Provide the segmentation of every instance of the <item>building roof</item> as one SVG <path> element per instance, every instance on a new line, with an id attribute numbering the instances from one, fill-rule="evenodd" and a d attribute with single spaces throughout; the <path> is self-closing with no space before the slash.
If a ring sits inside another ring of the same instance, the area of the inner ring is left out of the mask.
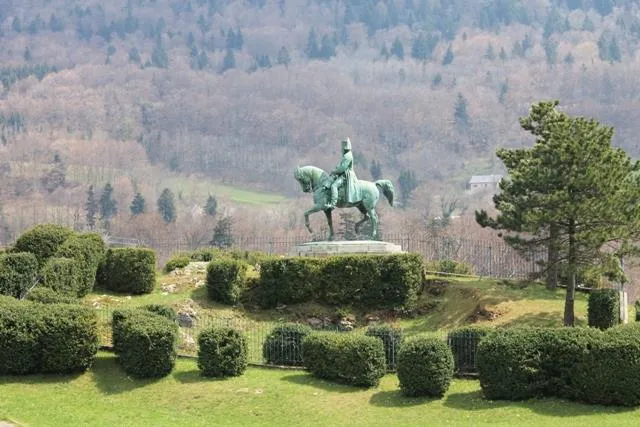
<path id="1" fill-rule="evenodd" d="M 494 183 L 498 183 L 501 179 L 504 176 L 500 175 L 473 175 L 469 181 L 469 184 L 479 184 Z"/>

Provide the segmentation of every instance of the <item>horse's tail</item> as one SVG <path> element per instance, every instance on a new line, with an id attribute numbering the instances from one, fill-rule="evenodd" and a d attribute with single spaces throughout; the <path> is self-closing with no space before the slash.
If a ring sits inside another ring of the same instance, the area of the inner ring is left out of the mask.
<path id="1" fill-rule="evenodd" d="M 383 180 L 379 180 L 375 181 L 375 185 L 382 191 L 384 195 L 387 199 L 389 203 L 393 208 L 394 204 L 394 189 L 393 185 L 390 180 L 384 179 Z"/>

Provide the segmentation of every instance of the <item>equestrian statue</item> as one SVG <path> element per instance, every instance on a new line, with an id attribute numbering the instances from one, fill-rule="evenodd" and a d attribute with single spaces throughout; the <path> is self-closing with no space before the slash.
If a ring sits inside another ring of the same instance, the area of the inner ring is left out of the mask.
<path id="1" fill-rule="evenodd" d="M 294 171 L 294 178 L 298 181 L 304 193 L 313 193 L 314 206 L 304 212 L 305 225 L 309 232 L 313 233 L 309 220 L 309 215 L 316 212 L 323 211 L 326 216 L 329 228 L 329 240 L 333 240 L 334 234 L 332 219 L 332 209 L 337 208 L 348 208 L 357 207 L 364 217 L 355 226 L 356 234 L 364 222 L 370 219 L 372 232 L 370 237 L 373 241 L 378 238 L 378 219 L 375 208 L 380 198 L 380 193 L 384 194 L 391 206 L 393 206 L 394 194 L 393 184 L 388 180 L 384 179 L 373 182 L 358 180 L 353 169 L 353 155 L 351 151 L 351 141 L 348 139 L 341 141 L 342 157 L 336 168 L 329 174 L 320 168 L 313 166 L 307 166 L 297 167 Z"/>

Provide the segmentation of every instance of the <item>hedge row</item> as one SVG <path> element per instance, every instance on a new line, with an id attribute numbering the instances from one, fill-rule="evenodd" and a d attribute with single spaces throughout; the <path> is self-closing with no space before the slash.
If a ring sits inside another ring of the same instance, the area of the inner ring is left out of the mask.
<path id="1" fill-rule="evenodd" d="M 481 386 L 487 399 L 519 400 L 539 396 L 552 396 L 607 405 L 640 405 L 640 328 L 620 326 L 604 332 L 594 328 L 530 329 L 512 329 L 495 331 L 483 338 L 478 347 L 477 360 Z"/>
<path id="2" fill-rule="evenodd" d="M 154 250 L 142 248 L 115 248 L 107 251 L 105 260 L 99 269 L 97 276 L 99 286 L 109 290 L 122 293 L 137 294 L 142 294 L 151 293 L 155 287 L 156 279 L 155 273 L 156 257 Z"/>
<path id="3" fill-rule="evenodd" d="M 275 326 L 267 336 L 263 344 L 262 353 L 264 359 L 268 364 L 286 366 L 303 366 L 302 349 L 302 343 L 305 337 L 309 335 L 312 331 L 310 327 L 306 325 L 294 323 L 284 323 L 286 324 Z"/>
<path id="4" fill-rule="evenodd" d="M 327 332 L 315 332 L 304 338 L 302 347 L 304 364 L 311 373 L 320 378 L 337 381 L 351 385 L 369 387 L 378 385 L 380 380 L 385 373 L 385 356 L 384 347 L 381 340 L 368 336 L 356 334 L 347 334 Z"/>
<path id="5" fill-rule="evenodd" d="M 112 333 L 113 347 L 119 363 L 125 372 L 135 378 L 154 378 L 166 376 L 171 372 L 175 364 L 177 352 L 178 324 L 164 316 L 147 309 L 114 310 L 112 317 Z"/>
<path id="6" fill-rule="evenodd" d="M 18 301 L 4 297 L 0 302 L 0 374 L 19 375 L 37 373 L 62 373 L 83 372 L 91 366 L 98 349 L 97 317 L 91 309 L 77 305 L 55 304 L 39 304 L 27 301 Z"/>
<path id="7" fill-rule="evenodd" d="M 247 280 L 246 276 L 248 265 L 242 261 L 231 259 L 221 259 L 210 262 L 207 267 L 207 273 L 206 282 L 209 298 L 222 303 L 231 305 L 236 304 L 239 300 L 246 287 Z"/>
<path id="8" fill-rule="evenodd" d="M 0 257 L 0 295 L 4 295 L 19 298 L 26 293 L 29 288 L 35 284 L 38 272 L 38 261 L 34 254 L 24 252 L 18 253 L 3 253 Z"/>

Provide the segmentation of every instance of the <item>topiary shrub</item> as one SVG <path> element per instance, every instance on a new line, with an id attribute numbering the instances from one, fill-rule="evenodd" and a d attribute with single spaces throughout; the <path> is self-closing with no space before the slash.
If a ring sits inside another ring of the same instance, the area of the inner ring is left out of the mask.
<path id="1" fill-rule="evenodd" d="M 312 330 L 309 326 L 296 323 L 285 323 L 274 327 L 266 338 L 262 350 L 264 360 L 269 364 L 287 366 L 302 366 L 303 362 L 302 355 L 302 341 Z"/>
<path id="2" fill-rule="evenodd" d="M 171 372 L 175 364 L 178 333 L 178 325 L 164 317 L 145 310 L 129 310 L 125 311 L 114 312 L 112 324 L 113 343 L 120 365 L 126 373 L 136 378 L 152 378 L 166 376 Z"/>
<path id="3" fill-rule="evenodd" d="M 152 249 L 138 248 L 117 248 L 107 250 L 105 261 L 100 267 L 97 277 L 99 286 L 109 290 L 122 293 L 139 294 L 151 293 L 155 287 L 156 279 L 155 273 L 156 257 L 155 253 Z"/>
<path id="4" fill-rule="evenodd" d="M 454 358 L 455 373 L 459 375 L 477 373 L 476 362 L 476 357 L 477 347 L 480 340 L 490 332 L 492 328 L 477 326 L 466 326 L 450 331 L 447 336 L 447 343 L 452 351 Z"/>
<path id="5" fill-rule="evenodd" d="M 447 344 L 440 339 L 432 337 L 416 337 L 404 343 L 398 355 L 398 362 L 397 373 L 403 395 L 412 396 L 425 396 L 442 397 L 448 389 L 453 377 L 454 367 L 453 354 Z"/>
<path id="6" fill-rule="evenodd" d="M 13 300 L 13 302 L 5 301 L 0 302 L 0 374 L 9 374 L 18 375 L 42 372 L 59 373 L 80 372 L 86 370 L 92 363 L 98 348 L 97 317 L 91 309 L 75 305 L 57 304 L 44 305 L 30 302 Z"/>
<path id="7" fill-rule="evenodd" d="M 588 326 L 602 329 L 610 328 L 620 323 L 619 293 L 614 289 L 597 289 L 590 293 L 588 301 Z"/>
<path id="8" fill-rule="evenodd" d="M 35 255 L 25 252 L 19 253 L 7 253 L 0 255 L 0 295 L 5 295 L 20 298 L 29 288 L 35 284 L 38 271 L 38 263 Z"/>
<path id="9" fill-rule="evenodd" d="M 67 373 L 82 372 L 91 367 L 98 350 L 98 339 L 97 316 L 95 312 L 89 308 L 76 305 L 58 304 L 42 305 L 44 324 L 43 333 L 40 338 L 42 357 L 42 372 L 49 373 Z"/>
<path id="10" fill-rule="evenodd" d="M 449 259 L 442 260 L 429 261 L 426 265 L 426 269 L 431 272 L 452 274 L 465 275 L 474 275 L 473 266 L 470 264 Z"/>
<path id="11" fill-rule="evenodd" d="M 54 258 L 48 259 L 42 269 L 42 286 L 49 288 L 62 295 L 73 297 L 81 297 L 85 295 L 83 272 L 82 266 L 76 259 L 62 258 Z"/>
<path id="12" fill-rule="evenodd" d="M 36 373 L 40 371 L 42 349 L 40 340 L 44 326 L 43 318 L 33 303 L 14 300 L 10 302 L 5 300 L 0 306 L 0 375 L 20 375 Z"/>
<path id="13" fill-rule="evenodd" d="M 186 255 L 173 255 L 167 262 L 163 270 L 165 273 L 169 273 L 179 268 L 183 268 L 187 266 L 191 262 L 191 258 Z"/>
<path id="14" fill-rule="evenodd" d="M 97 270 L 99 266 L 104 260 L 106 252 L 106 246 L 101 236 L 96 233 L 84 233 L 71 236 L 60 246 L 54 256 L 73 259 L 77 261 L 81 269 L 81 277 L 80 296 L 86 295 L 93 289 L 96 279 Z"/>
<path id="15" fill-rule="evenodd" d="M 36 287 L 27 293 L 25 299 L 31 301 L 46 304 L 80 304 L 81 300 L 75 297 L 63 295 L 57 292 L 50 288 L 42 287 Z"/>
<path id="16" fill-rule="evenodd" d="M 396 370 L 397 366 L 397 355 L 403 341 L 403 333 L 401 329 L 388 325 L 373 325 L 368 328 L 365 334 L 379 339 L 383 342 L 384 347 L 387 372 L 392 372 Z"/>
<path id="17" fill-rule="evenodd" d="M 319 281 L 323 260 L 303 257 L 295 258 L 273 258 L 262 261 L 260 265 L 260 278 L 257 295 L 258 304 L 264 308 L 274 308 L 280 303 L 288 304 L 304 302 L 320 298 Z"/>
<path id="18" fill-rule="evenodd" d="M 66 240 L 74 234 L 71 228 L 54 224 L 39 224 L 29 229 L 19 236 L 13 247 L 12 252 L 29 252 L 35 255 L 38 261 L 39 267 L 43 266 L 48 259 L 54 256 L 57 250 L 63 243 Z"/>
<path id="19" fill-rule="evenodd" d="M 177 322 L 178 317 L 177 314 L 173 308 L 165 305 L 157 304 L 149 304 L 139 307 L 142 309 L 157 314 L 166 318 L 173 322 Z"/>
<path id="20" fill-rule="evenodd" d="M 303 339 L 303 361 L 308 370 L 317 377 L 340 382 L 351 385 L 368 387 L 377 386 L 380 380 L 386 371 L 384 347 L 381 340 L 360 334 L 349 334 L 325 332 L 313 332 Z"/>
<path id="21" fill-rule="evenodd" d="M 248 345 L 246 337 L 241 333 L 233 329 L 224 327 L 212 327 L 201 332 L 198 338 L 199 349 L 198 352 L 198 366 L 203 376 L 212 377 L 223 377 L 240 376 L 245 372 L 248 362 Z"/>
<path id="22" fill-rule="evenodd" d="M 208 295 L 211 300 L 232 305 L 237 303 L 246 287 L 246 275 L 248 266 L 245 262 L 231 259 L 218 259 L 210 262 L 207 268 L 207 275 L 206 280 Z"/>

